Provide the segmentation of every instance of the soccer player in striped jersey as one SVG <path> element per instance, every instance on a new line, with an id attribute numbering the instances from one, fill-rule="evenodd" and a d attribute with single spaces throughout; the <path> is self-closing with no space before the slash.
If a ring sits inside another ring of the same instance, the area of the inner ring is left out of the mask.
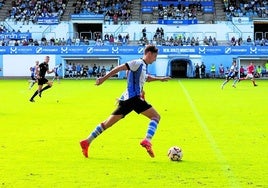
<path id="1" fill-rule="evenodd" d="M 151 157 L 154 157 L 154 153 L 152 149 L 151 139 L 152 139 L 156 131 L 158 124 L 160 120 L 160 116 L 156 110 L 148 103 L 141 97 L 143 90 L 143 86 L 145 82 L 155 81 L 159 80 L 162 81 L 166 81 L 170 79 L 170 77 L 157 77 L 151 76 L 147 74 L 147 65 L 152 64 L 156 60 L 158 53 L 158 49 L 152 45 L 147 45 L 144 50 L 144 54 L 142 58 L 130 61 L 124 64 L 117 66 L 105 75 L 96 79 L 96 85 L 100 85 L 104 82 L 109 78 L 121 71 L 128 71 L 127 82 L 127 88 L 118 100 L 118 105 L 114 112 L 104 121 L 99 124 L 96 127 L 86 139 L 80 141 L 80 145 L 84 156 L 88 158 L 88 149 L 92 141 L 97 137 L 104 131 L 113 125 L 132 111 L 134 110 L 136 113 L 141 114 L 145 116 L 149 119 L 148 128 L 144 139 L 140 143 L 141 146 L 145 148 L 148 153 Z"/>
<path id="2" fill-rule="evenodd" d="M 232 87 L 236 88 L 236 85 L 239 80 L 238 75 L 238 68 L 236 62 L 237 61 L 233 61 L 232 66 L 231 66 L 227 76 L 226 79 L 221 86 L 222 90 L 226 84 L 232 79 L 234 79 L 234 81 L 232 85 Z"/>
<path id="3" fill-rule="evenodd" d="M 60 75 L 62 64 L 61 63 L 55 67 L 54 68 L 54 72 L 55 74 L 52 80 L 54 83 L 55 78 L 58 82 L 59 84 L 60 82 Z"/>
<path id="4" fill-rule="evenodd" d="M 29 80 L 30 84 L 29 89 L 33 89 L 32 88 L 37 81 L 37 78 L 36 78 L 39 65 L 39 61 L 37 61 L 39 60 L 35 61 L 35 65 L 32 67 L 30 67 L 31 75 L 31 80 Z"/>

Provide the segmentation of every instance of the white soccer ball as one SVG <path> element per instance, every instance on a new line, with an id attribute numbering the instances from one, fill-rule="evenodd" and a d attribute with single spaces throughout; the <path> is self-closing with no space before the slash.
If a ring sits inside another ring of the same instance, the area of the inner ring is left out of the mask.
<path id="1" fill-rule="evenodd" d="M 180 147 L 176 146 L 171 146 L 173 147 L 169 148 L 167 156 L 168 156 L 171 161 L 180 161 L 182 159 L 183 155 L 182 149 Z"/>

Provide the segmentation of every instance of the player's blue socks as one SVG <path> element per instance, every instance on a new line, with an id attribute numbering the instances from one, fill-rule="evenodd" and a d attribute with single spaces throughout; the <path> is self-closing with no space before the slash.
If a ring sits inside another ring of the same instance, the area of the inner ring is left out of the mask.
<path id="1" fill-rule="evenodd" d="M 147 141 L 148 140 L 151 140 L 154 135 L 157 128 L 157 126 L 159 122 L 159 120 L 155 119 L 151 119 L 151 121 L 150 121 L 146 136 Z"/>
<path id="2" fill-rule="evenodd" d="M 101 124 L 99 125 L 98 125 L 88 138 L 89 143 L 90 143 L 98 136 L 104 131 L 104 129 Z"/>

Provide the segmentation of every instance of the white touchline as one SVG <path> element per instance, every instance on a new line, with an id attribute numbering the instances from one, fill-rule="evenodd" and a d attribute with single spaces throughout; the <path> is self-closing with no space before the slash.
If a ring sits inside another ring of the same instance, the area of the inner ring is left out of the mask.
<path id="1" fill-rule="evenodd" d="M 213 149 L 218 160 L 221 165 L 223 171 L 226 177 L 229 181 L 230 186 L 228 187 L 237 187 L 235 188 L 241 187 L 238 182 L 236 178 L 232 172 L 231 168 L 227 162 L 224 156 L 218 146 L 215 140 L 207 127 L 205 122 L 203 120 L 194 104 L 187 90 L 181 82 L 179 79 L 179 83 L 190 105 L 194 114 L 205 134 L 210 144 Z"/>

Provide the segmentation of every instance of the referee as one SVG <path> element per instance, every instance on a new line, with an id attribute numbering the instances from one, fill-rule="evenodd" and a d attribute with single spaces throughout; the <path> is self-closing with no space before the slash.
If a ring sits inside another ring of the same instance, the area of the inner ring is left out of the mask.
<path id="1" fill-rule="evenodd" d="M 30 99 L 30 102 L 35 102 L 34 99 L 37 96 L 35 95 L 39 95 L 40 98 L 41 96 L 43 91 L 48 89 L 52 87 L 52 83 L 54 82 L 48 81 L 45 77 L 46 73 L 48 73 L 49 74 L 54 72 L 54 70 L 49 70 L 49 56 L 46 56 L 43 63 L 39 64 L 39 66 L 37 70 L 37 74 L 38 88 Z M 44 88 L 43 87 L 44 84 L 47 84 Z"/>

